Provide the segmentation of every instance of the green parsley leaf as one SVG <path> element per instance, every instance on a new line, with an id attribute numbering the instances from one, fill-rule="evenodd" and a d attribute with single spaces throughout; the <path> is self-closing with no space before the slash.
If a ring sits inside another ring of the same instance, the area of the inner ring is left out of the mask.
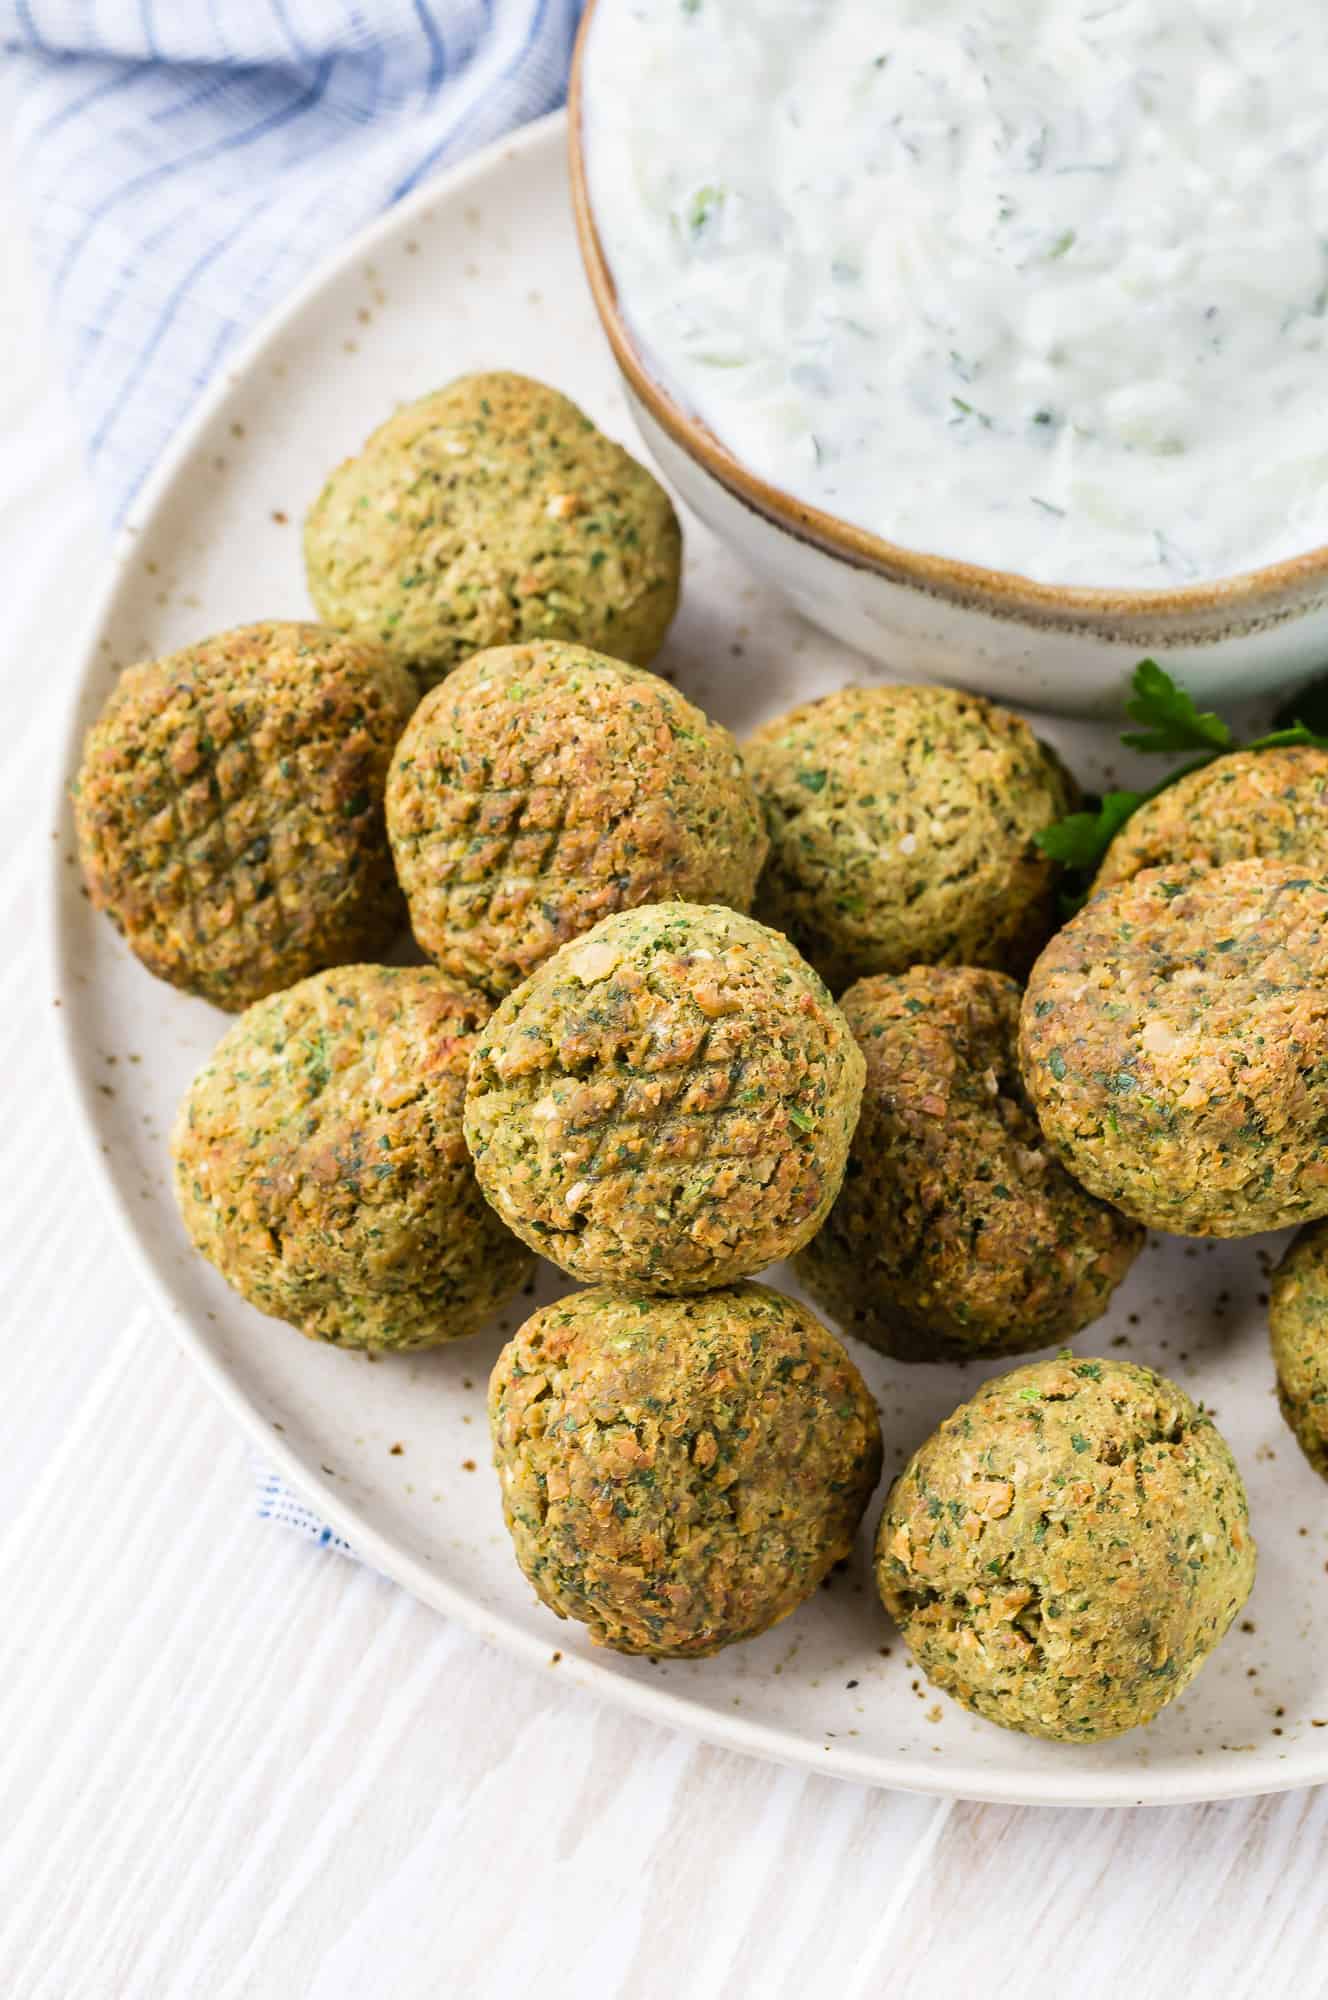
<path id="1" fill-rule="evenodd" d="M 1122 741 L 1127 747 L 1149 753 L 1171 754 L 1191 750 L 1206 750 L 1215 753 L 1235 747 L 1231 729 L 1215 713 L 1198 711 L 1192 697 L 1152 660 L 1145 660 L 1136 668 L 1132 683 L 1134 694 L 1125 709 L 1130 719 L 1146 726 L 1139 731 L 1123 734 Z"/>
<path id="2" fill-rule="evenodd" d="M 1059 898 L 1066 918 L 1081 908 L 1091 890 L 1092 881 L 1114 838 L 1138 809 L 1184 777 L 1241 748 L 1254 751 L 1303 746 L 1328 749 L 1328 680 L 1318 682 L 1289 701 L 1276 715 L 1273 730 L 1243 746 L 1218 714 L 1199 711 L 1191 696 L 1153 660 L 1143 660 L 1135 670 L 1127 715 L 1143 728 L 1123 734 L 1122 744 L 1137 751 L 1160 754 L 1197 753 L 1168 771 L 1157 783 L 1142 791 L 1115 790 L 1089 802 L 1086 808 L 1061 818 L 1035 836 L 1037 846 L 1067 871 Z"/>
<path id="3" fill-rule="evenodd" d="M 1083 811 L 1065 816 L 1035 836 L 1037 845 L 1051 858 L 1075 869 L 1095 870 L 1117 833 L 1143 801 L 1144 795 L 1138 792 L 1121 790 L 1106 793 L 1095 811 Z"/>
<path id="4" fill-rule="evenodd" d="M 1260 751 L 1284 747 L 1297 747 L 1306 746 L 1328 750 L 1328 733 L 1317 732 L 1304 723 L 1298 722 L 1284 728 L 1280 728 L 1252 741 L 1246 748 L 1255 751 Z"/>

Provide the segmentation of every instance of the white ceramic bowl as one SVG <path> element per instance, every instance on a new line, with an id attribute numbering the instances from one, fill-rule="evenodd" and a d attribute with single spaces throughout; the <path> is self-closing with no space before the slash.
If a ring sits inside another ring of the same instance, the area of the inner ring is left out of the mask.
<path id="1" fill-rule="evenodd" d="M 587 0 L 573 68 L 569 128 L 574 206 L 583 261 L 639 430 L 664 475 L 702 519 L 813 623 L 908 678 L 942 680 L 1039 709 L 1111 717 L 1120 715 L 1128 678 L 1142 655 L 1162 659 L 1204 702 L 1232 701 L 1283 689 L 1328 664 L 1328 548 L 1234 577 L 1169 591 L 1046 586 L 1021 576 L 901 548 L 803 503 L 758 479 L 662 387 L 632 335 L 630 300 L 621 299 L 593 217 L 582 140 L 587 47 L 595 30 L 596 0 Z"/>

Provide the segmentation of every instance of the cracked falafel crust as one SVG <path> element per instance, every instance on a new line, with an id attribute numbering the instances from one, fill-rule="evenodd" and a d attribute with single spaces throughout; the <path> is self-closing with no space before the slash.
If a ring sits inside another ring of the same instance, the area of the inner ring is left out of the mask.
<path id="1" fill-rule="evenodd" d="M 651 474 L 556 390 L 516 373 L 472 374 L 397 410 L 329 479 L 306 518 L 304 545 L 310 597 L 327 624 L 389 646 L 428 687 L 477 650 L 546 638 L 577 642 L 644 667 L 658 651 L 677 606 L 681 569 L 681 530 L 669 497 Z"/>
<path id="2" fill-rule="evenodd" d="M 159 978 L 233 1012 L 330 964 L 378 955 L 400 928 L 405 916 L 386 837 L 383 800 L 390 757 L 418 695 L 410 676 L 385 651 L 308 623 L 268 622 L 238 628 L 125 671 L 87 736 L 73 795 L 79 853 L 92 904 L 109 916 L 139 960 Z"/>
<path id="3" fill-rule="evenodd" d="M 396 749 L 387 791 L 388 829 L 416 940 L 444 970 L 501 996 L 555 950 L 615 910 L 675 898 L 748 910 L 767 848 L 760 809 L 732 737 L 658 676 L 577 646 L 545 642 L 477 654 L 422 700 Z"/>
<path id="4" fill-rule="evenodd" d="M 876 1542 L 876 1574 L 882 1600 L 927 1679 L 987 1720 L 1052 1741 L 1099 1742 L 1148 1721 L 1188 1685 L 1246 1602 L 1257 1561 L 1243 1484 L 1231 1452 L 1208 1416 L 1168 1379 L 1127 1362 L 1064 1357 L 1019 1368 L 986 1382 L 915 1454 L 888 1494 Z"/>
<path id="5" fill-rule="evenodd" d="M 839 690 L 764 725 L 744 747 L 745 761 L 766 813 L 772 851 L 757 893 L 757 915 L 788 934 L 836 992 L 864 975 L 900 973 L 920 963 L 968 964 L 1023 975 L 1054 926 L 1057 870 L 1033 838 L 1068 809 L 1075 790 L 1056 758 L 1019 717 L 981 698 L 940 686 L 881 686 Z"/>
<path id="6" fill-rule="evenodd" d="M 844 1348 L 805 1306 L 758 1285 L 744 1284 L 691 1299 L 666 1299 L 603 1289 L 573 1295 L 538 1311 L 507 1344 L 493 1371 L 488 1405 L 505 1517 L 521 1568 L 549 1609 L 586 1625 L 595 1643 L 629 1654 L 695 1658 L 758 1635 L 794 1610 L 849 1551 L 882 1464 L 876 1405 Z"/>
<path id="7" fill-rule="evenodd" d="M 1254 858 L 1213 870 L 1155 868 L 1099 894 L 1051 941 L 1031 974 L 1022 1010 L 1020 1052 L 1024 1078 L 1047 1140 L 1082 1186 L 1147 1226 L 1179 1234 L 1238 1237 L 1328 1215 L 1328 875 L 1299 872 L 1294 864 Z"/>
<path id="8" fill-rule="evenodd" d="M 576 1277 L 670 1292 L 697 1292 L 753 1274 L 801 1247 L 821 1224 L 839 1187 L 863 1088 L 864 1060 L 830 994 L 785 938 L 728 909 L 669 902 L 615 914 L 557 953 L 502 1003 L 480 1036 L 472 1061 L 464 1124 L 482 1189 L 517 1235 Z"/>
<path id="9" fill-rule="evenodd" d="M 306 1335 L 347 1348 L 427 1348 L 475 1331 L 528 1280 L 534 1262 L 480 1195 L 462 1136 L 461 1115 L 469 1050 L 490 1009 L 483 996 L 455 985 L 433 969 L 351 966 L 327 971 L 256 1004 L 230 1027 L 186 1094 L 173 1138 L 176 1196 L 192 1243 L 236 1290 L 263 1313 L 288 1321 Z"/>
<path id="10" fill-rule="evenodd" d="M 930 1361 L 1022 1352 L 1062 1342 L 1099 1317 L 1143 1246 L 1144 1230 L 1080 1188 L 1045 1146 L 1018 1068 L 1016 1049 L 1021 990 L 1003 974 L 968 968 L 919 967 L 900 977 L 867 979 L 852 986 L 839 1003 L 867 1061 L 863 1106 L 842 1189 L 823 1228 L 797 1259 L 797 1273 L 811 1294 L 842 1327 L 898 1359 Z"/>

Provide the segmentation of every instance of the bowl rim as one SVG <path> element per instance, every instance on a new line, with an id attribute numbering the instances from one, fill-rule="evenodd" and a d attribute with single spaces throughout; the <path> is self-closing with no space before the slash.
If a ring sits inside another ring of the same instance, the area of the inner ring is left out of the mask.
<path id="1" fill-rule="evenodd" d="M 669 439 L 741 503 L 781 529 L 858 568 L 876 572 L 891 581 L 969 605 L 979 603 L 1005 616 L 1100 627 L 1103 621 L 1168 622 L 1246 612 L 1254 620 L 1286 615 L 1302 599 L 1328 587 L 1328 543 L 1277 563 L 1173 589 L 1058 585 L 896 544 L 808 504 L 751 473 L 702 420 L 688 412 L 659 381 L 631 333 L 593 212 L 582 135 L 587 51 L 599 0 L 586 0 L 574 47 L 569 83 L 567 132 L 574 221 L 581 255 L 597 312 L 615 359 L 634 396 Z"/>

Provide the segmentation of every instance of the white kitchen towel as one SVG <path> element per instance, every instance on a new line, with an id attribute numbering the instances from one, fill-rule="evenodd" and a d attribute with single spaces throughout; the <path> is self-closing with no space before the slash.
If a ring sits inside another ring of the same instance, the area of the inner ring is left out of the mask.
<path id="1" fill-rule="evenodd" d="M 16 171 L 51 303 L 53 332 L 109 518 L 116 523 L 196 397 L 240 337 L 334 247 L 429 174 L 562 101 L 580 0 L 0 0 L 0 43 L 5 49 Z"/>
<path id="2" fill-rule="evenodd" d="M 581 0 L 0 0 L 15 166 L 38 260 L 48 282 L 53 330 L 109 521 L 116 524 L 195 399 L 239 339 L 336 245 L 430 174 L 562 102 Z M 259 1512 L 344 1553 L 348 1545 L 267 1467 L 258 1465 Z"/>

